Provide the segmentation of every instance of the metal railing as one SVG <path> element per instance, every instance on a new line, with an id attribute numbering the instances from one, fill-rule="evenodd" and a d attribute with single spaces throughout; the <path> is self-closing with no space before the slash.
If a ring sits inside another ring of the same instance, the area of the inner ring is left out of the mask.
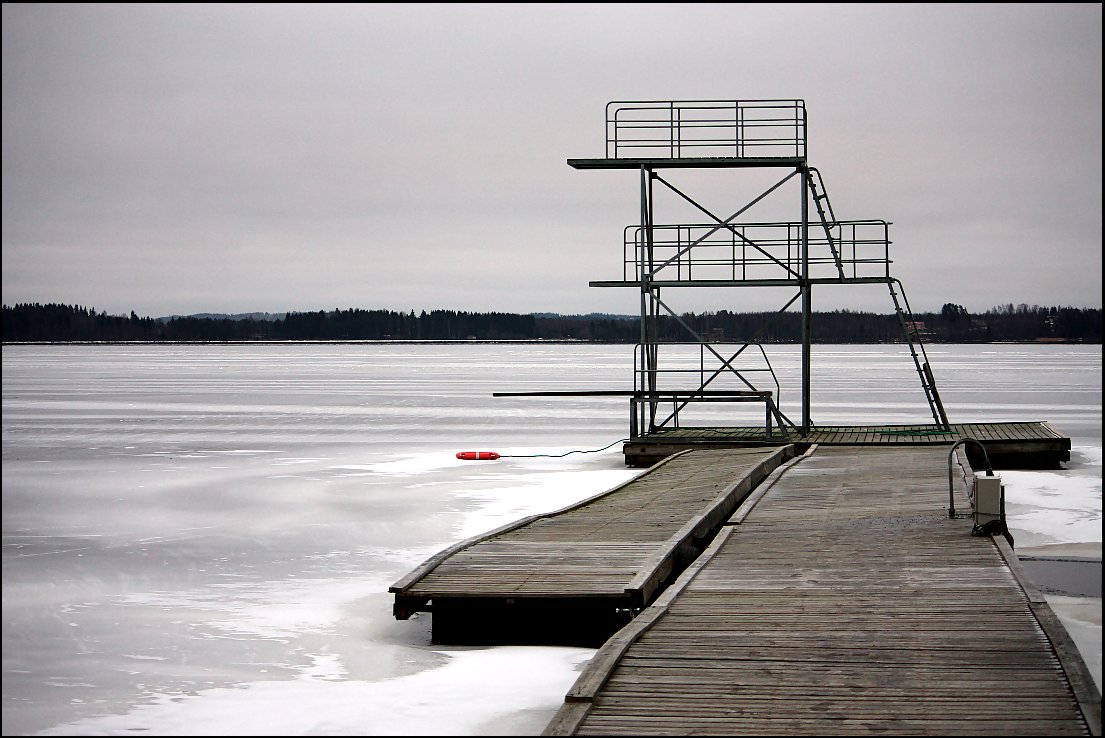
<path id="1" fill-rule="evenodd" d="M 695 101 L 611 101 L 606 108 L 606 158 L 668 158 L 673 159 L 707 157 L 804 159 L 806 155 L 806 114 L 803 100 L 699 100 Z"/>
<path id="2" fill-rule="evenodd" d="M 767 417 L 765 431 L 768 437 L 772 436 L 773 419 L 779 429 L 794 426 L 779 409 L 780 383 L 763 346 L 757 343 L 733 343 L 659 342 L 653 345 L 638 344 L 634 356 L 634 399 L 631 403 L 633 414 L 633 426 L 651 429 L 680 427 L 680 415 L 690 406 L 700 407 L 717 403 L 765 402 Z M 648 351 L 662 345 L 666 360 L 664 368 L 658 366 Z M 730 424 L 742 424 L 728 412 Z M 774 387 L 774 391 L 761 389 L 766 384 Z M 669 401 L 671 405 L 670 412 L 665 406 Z"/>
<path id="3" fill-rule="evenodd" d="M 728 281 L 749 282 L 772 279 L 797 280 L 801 274 L 801 222 L 782 223 L 653 225 L 650 261 L 646 231 L 639 225 L 625 227 L 623 238 L 623 281 L 640 281 L 643 267 L 649 279 L 667 281 Z M 808 228 L 810 277 L 854 279 L 867 278 L 890 279 L 888 222 L 879 220 L 835 222 L 825 227 Z"/>
<path id="4" fill-rule="evenodd" d="M 674 391 L 659 391 L 650 393 L 640 392 L 630 399 L 630 440 L 637 440 L 642 434 L 643 429 L 653 432 L 661 428 L 680 428 L 679 414 L 682 409 L 693 402 L 764 403 L 764 429 L 763 440 L 775 439 L 777 427 L 780 438 L 788 438 L 787 427 L 792 427 L 781 414 L 774 402 L 770 391 L 736 391 L 732 392 L 714 391 L 684 392 Z M 662 403 L 672 403 L 672 412 L 662 424 L 655 421 L 655 409 Z"/>
<path id="5" fill-rule="evenodd" d="M 964 436 L 955 441 L 949 450 L 948 463 L 949 500 L 948 509 L 948 518 L 957 518 L 954 500 L 953 465 L 956 449 L 968 443 L 974 444 L 981 452 L 985 463 L 987 476 L 994 476 L 994 472 L 985 446 L 975 438 Z M 973 489 L 968 483 L 967 490 L 973 507 L 975 503 L 972 496 Z M 1004 488 L 1002 494 L 1002 507 L 1004 511 Z"/>

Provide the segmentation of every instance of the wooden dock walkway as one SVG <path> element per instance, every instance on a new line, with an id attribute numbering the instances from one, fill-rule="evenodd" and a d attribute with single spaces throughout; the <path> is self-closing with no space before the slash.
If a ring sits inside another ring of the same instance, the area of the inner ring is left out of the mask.
<path id="1" fill-rule="evenodd" d="M 462 542 L 439 553 L 390 588 L 395 597 L 394 615 L 402 620 L 421 610 L 433 612 L 433 641 L 440 643 L 570 643 L 597 647 L 648 603 L 703 551 L 746 495 L 777 466 L 795 455 L 794 446 L 771 448 L 693 452 L 674 456 L 626 484 L 559 511 L 528 518 Z"/>
<path id="2" fill-rule="evenodd" d="M 783 734 L 1054 735 L 1100 734 L 1100 694 L 1064 629 L 1031 584 L 1019 578 L 1019 565 L 1004 539 L 971 536 L 972 520 L 947 518 L 949 446 L 818 447 L 775 472 L 736 512 L 706 552 L 651 606 L 601 648 L 567 696 L 545 735 L 779 735 Z M 964 496 L 956 505 L 970 509 Z"/>
<path id="3" fill-rule="evenodd" d="M 951 424 L 947 430 L 931 424 L 816 426 L 805 437 L 795 430 L 774 428 L 772 437 L 767 437 L 764 427 L 695 427 L 665 428 L 644 434 L 623 445 L 627 465 L 646 468 L 670 454 L 687 449 L 761 446 L 791 443 L 827 446 L 904 446 L 947 445 L 962 437 L 973 438 L 984 446 L 995 468 L 1055 468 L 1070 459 L 1071 439 L 1060 434 L 1046 421 Z M 980 469 L 982 460 L 973 446 L 967 449 L 971 462 Z"/>

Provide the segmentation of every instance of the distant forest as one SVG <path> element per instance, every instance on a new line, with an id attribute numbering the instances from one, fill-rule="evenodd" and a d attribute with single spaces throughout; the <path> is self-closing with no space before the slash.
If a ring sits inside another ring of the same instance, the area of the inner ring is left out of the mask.
<path id="1" fill-rule="evenodd" d="M 113 315 L 78 306 L 36 303 L 2 307 L 2 342 L 76 342 L 295 341 L 428 340 L 439 341 L 570 340 L 610 343 L 637 343 L 641 335 L 637 316 L 485 313 L 439 310 L 421 313 L 355 309 L 311 312 L 289 312 L 280 316 L 232 316 L 206 315 L 163 318 Z M 977 342 L 1063 342 L 1102 343 L 1101 309 L 1003 305 L 979 314 L 970 313 L 961 306 L 949 303 L 938 313 L 915 313 L 912 327 L 925 341 L 962 343 Z M 680 320 L 711 341 L 753 341 L 763 343 L 791 343 L 801 341 L 799 313 L 736 312 L 722 311 L 683 315 Z M 897 316 L 863 312 L 837 311 L 814 313 L 810 324 L 814 343 L 901 343 L 905 334 Z M 689 341 L 689 333 L 672 317 L 658 319 L 661 341 Z"/>

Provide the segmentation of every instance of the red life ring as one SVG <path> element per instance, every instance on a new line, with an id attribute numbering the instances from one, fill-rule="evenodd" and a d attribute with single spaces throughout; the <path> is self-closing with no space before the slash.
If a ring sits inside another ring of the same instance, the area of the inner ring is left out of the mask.
<path id="1" fill-rule="evenodd" d="M 495 452 L 481 451 L 463 451 L 456 454 L 456 458 L 463 460 L 496 460 L 500 458 L 499 454 Z"/>

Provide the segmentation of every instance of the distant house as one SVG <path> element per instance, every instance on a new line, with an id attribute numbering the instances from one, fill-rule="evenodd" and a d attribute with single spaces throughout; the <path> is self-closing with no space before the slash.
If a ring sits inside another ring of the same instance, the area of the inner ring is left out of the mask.
<path id="1" fill-rule="evenodd" d="M 930 338 L 933 334 L 927 327 L 925 321 L 906 321 L 906 329 L 910 335 L 915 335 L 921 338 Z"/>

